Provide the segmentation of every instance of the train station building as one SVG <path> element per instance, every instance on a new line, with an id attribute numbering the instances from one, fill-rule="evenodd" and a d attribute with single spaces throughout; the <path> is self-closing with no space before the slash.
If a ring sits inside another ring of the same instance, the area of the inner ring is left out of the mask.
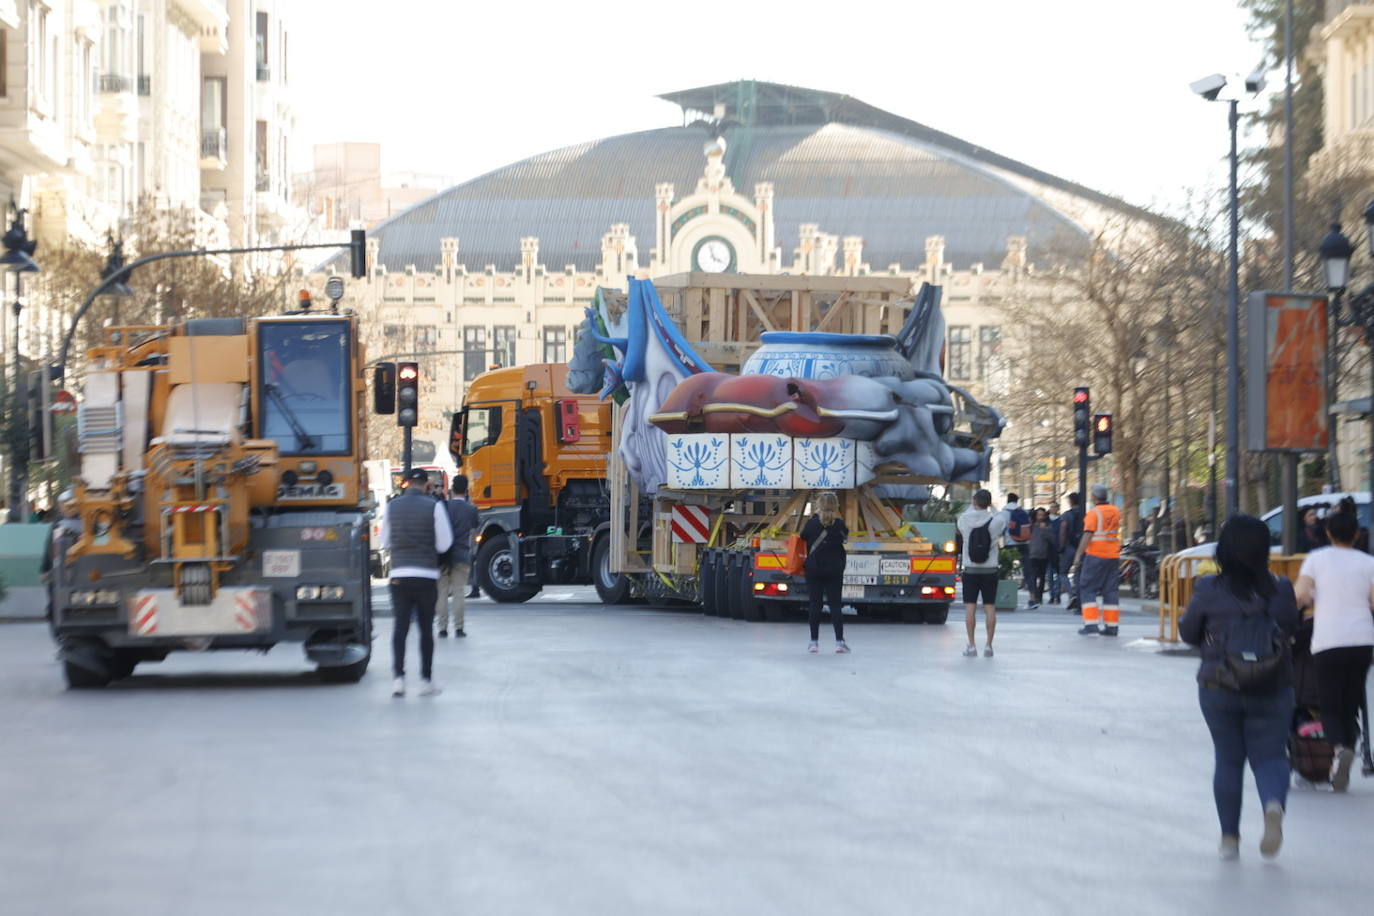
<path id="1" fill-rule="evenodd" d="M 992 399 L 1011 379 L 1001 344 L 1009 330 L 997 305 L 1035 288 L 1037 273 L 1082 254 L 1092 233 L 1114 220 L 1150 219 L 1147 211 L 845 95 L 761 82 L 741 81 L 664 94 L 683 112 L 680 125 L 603 138 L 534 156 L 449 188 L 369 230 L 371 275 L 349 284 L 348 304 L 367 317 L 369 354 L 379 358 L 416 354 L 422 361 L 428 409 L 415 438 L 443 444 L 448 412 L 460 405 L 465 383 L 490 366 L 567 360 L 576 329 L 598 286 L 623 288 L 626 275 L 656 278 L 693 271 L 832 276 L 895 276 L 942 285 L 947 334 L 946 374 L 951 381 Z M 333 261 L 308 278 L 314 288 L 345 265 Z"/>

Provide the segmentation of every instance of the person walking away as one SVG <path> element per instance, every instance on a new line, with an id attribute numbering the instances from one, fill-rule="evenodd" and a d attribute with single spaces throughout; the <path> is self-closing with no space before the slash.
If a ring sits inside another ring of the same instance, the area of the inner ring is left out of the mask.
<path id="1" fill-rule="evenodd" d="M 1040 605 L 1043 595 L 1050 563 L 1054 555 L 1054 533 L 1049 523 L 1047 509 L 1037 508 L 1033 511 L 1029 531 L 1028 553 L 1030 568 L 1030 594 L 1029 609 L 1037 609 Z"/>
<path id="2" fill-rule="evenodd" d="M 1314 608 L 1311 651 L 1318 684 L 1323 733 L 1334 751 L 1331 781 L 1334 790 L 1344 793 L 1348 786 L 1358 730 L 1357 715 L 1365 700 L 1365 686 L 1374 646 L 1374 557 L 1354 549 L 1359 527 L 1357 516 L 1338 510 L 1327 515 L 1326 528 L 1331 545 L 1309 553 L 1301 566 L 1297 586 L 1297 603 Z"/>
<path id="3" fill-rule="evenodd" d="M 439 573 L 439 555 L 448 551 L 453 541 L 452 529 L 445 506 L 432 497 L 429 479 L 424 470 L 414 469 L 407 474 L 408 488 L 388 503 L 381 527 L 382 547 L 390 551 L 391 569 L 389 585 L 394 616 L 393 651 L 393 697 L 405 695 L 405 650 L 411 619 L 415 618 L 418 626 L 421 656 L 421 695 L 430 696 L 440 693 L 442 689 L 432 681 L 433 623 Z"/>
<path id="4" fill-rule="evenodd" d="M 1030 589 L 1030 579 L 1028 559 L 1028 547 L 1030 536 L 1030 515 L 1020 507 L 1018 494 L 1009 491 L 1003 512 L 1007 517 L 1007 529 L 1005 537 L 1005 545 L 1016 550 L 1022 571 L 1022 585 L 1029 595 Z"/>
<path id="5" fill-rule="evenodd" d="M 1056 605 L 1060 604 L 1064 588 L 1064 578 L 1061 573 L 1061 555 L 1060 546 L 1062 517 L 1059 512 L 1058 501 L 1054 500 L 1046 510 L 1051 542 L 1051 556 L 1047 565 L 1046 577 L 1050 603 Z"/>
<path id="6" fill-rule="evenodd" d="M 1310 506 L 1301 510 L 1300 520 L 1302 524 L 1298 534 L 1297 553 L 1309 553 L 1319 548 L 1328 546 L 1329 542 L 1324 525 L 1318 511 L 1315 506 Z"/>
<path id="7" fill-rule="evenodd" d="M 1096 483 L 1091 489 L 1094 505 L 1084 516 L 1084 527 L 1073 565 L 1079 579 L 1079 592 L 1084 624 L 1079 633 L 1083 635 L 1101 634 L 1114 637 L 1118 635 L 1120 616 L 1119 596 L 1120 574 L 1120 510 L 1108 502 L 1108 488 Z M 1099 610 L 1104 626 L 1098 630 Z"/>
<path id="8" fill-rule="evenodd" d="M 1358 523 L 1357 534 L 1354 544 L 1354 549 L 1370 554 L 1370 546 L 1369 529 L 1364 525 L 1360 525 Z M 1335 511 L 1347 513 L 1358 520 L 1359 514 L 1355 501 L 1352 496 L 1345 496 L 1338 503 Z"/>
<path id="9" fill-rule="evenodd" d="M 1259 849 L 1268 858 L 1279 852 L 1290 774 L 1287 743 L 1294 710 L 1290 641 L 1300 625 L 1293 585 L 1269 573 L 1269 533 L 1264 521 L 1239 514 L 1223 524 L 1215 553 L 1221 573 L 1199 579 L 1180 626 L 1182 639 L 1201 648 L 1202 660 L 1197 674 L 1200 707 L 1214 743 L 1215 765 L 1212 788 L 1222 834 L 1218 853 L 1227 860 L 1238 857 L 1245 764 L 1248 758 L 1262 804 L 1264 829 Z"/>
<path id="10" fill-rule="evenodd" d="M 837 654 L 851 652 L 843 637 L 842 593 L 843 575 L 847 562 L 845 547 L 848 531 L 845 522 L 840 518 L 838 496 L 832 491 L 821 491 L 816 498 L 817 512 L 807 522 L 801 534 L 808 547 L 804 570 L 809 602 L 810 643 L 807 650 L 812 653 L 819 652 L 819 626 L 823 599 L 829 605 L 835 636 Z"/>
<path id="11" fill-rule="evenodd" d="M 962 655 L 976 658 L 976 608 L 980 600 L 984 608 L 986 636 L 984 657 L 992 657 L 996 623 L 996 596 L 998 581 L 998 545 L 1006 531 L 1008 520 L 1007 513 L 992 511 L 992 493 L 985 488 L 974 493 L 972 506 L 959 517 L 956 524 L 957 537 L 962 564 L 962 580 L 966 617 L 967 645 Z"/>
<path id="12" fill-rule="evenodd" d="M 448 624 L 452 622 L 455 637 L 465 638 L 465 601 L 469 595 L 468 584 L 472 559 L 472 537 L 479 522 L 478 510 L 468 499 L 468 481 L 466 475 L 456 474 L 451 482 L 451 496 L 445 503 L 453 534 L 453 543 L 441 564 L 436 612 L 438 635 L 442 638 L 447 637 Z"/>
<path id="13" fill-rule="evenodd" d="M 1067 610 L 1077 613 L 1081 607 L 1076 575 L 1071 576 L 1077 547 L 1083 536 L 1083 515 L 1081 493 L 1072 492 L 1066 497 L 1070 507 L 1061 517 L 1059 540 L 1059 550 L 1061 574 L 1065 581 L 1068 597 Z"/>

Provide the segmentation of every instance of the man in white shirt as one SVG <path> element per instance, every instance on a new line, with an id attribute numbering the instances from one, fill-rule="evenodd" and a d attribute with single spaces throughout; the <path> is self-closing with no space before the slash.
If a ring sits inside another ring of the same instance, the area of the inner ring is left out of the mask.
<path id="1" fill-rule="evenodd" d="M 998 545 L 1007 528 L 1007 514 L 991 510 L 992 494 L 985 489 L 980 489 L 973 495 L 973 504 L 959 518 L 956 525 L 962 562 L 962 583 L 966 614 L 967 646 L 963 653 L 965 657 L 976 657 L 976 607 L 980 600 L 984 606 L 986 633 L 984 657 L 992 657 L 994 653 L 992 645 L 996 626 L 996 601 L 999 561 Z M 979 536 L 974 539 L 974 531 L 979 531 Z"/>
<path id="2" fill-rule="evenodd" d="M 1326 517 L 1326 527 L 1331 543 L 1308 554 L 1301 567 L 1296 590 L 1298 605 L 1314 607 L 1312 649 L 1320 694 L 1323 731 L 1334 752 L 1331 780 L 1334 789 L 1342 793 L 1348 786 L 1357 730 L 1357 716 L 1365 698 L 1365 684 L 1374 651 L 1374 557 L 1353 548 L 1360 527 L 1355 515 L 1345 512 L 1333 512 Z"/>
<path id="3" fill-rule="evenodd" d="M 434 644 L 433 626 L 439 575 L 439 555 L 448 551 L 453 541 L 452 529 L 445 506 L 430 495 L 431 484 L 425 470 L 413 469 L 406 475 L 407 489 L 387 504 L 381 527 L 382 547 L 390 552 L 391 566 L 390 590 L 394 615 L 393 652 L 393 696 L 400 697 L 405 693 L 404 657 L 408 632 L 412 618 L 418 622 L 421 656 L 422 696 L 438 695 L 440 688 L 432 682 L 432 663 Z"/>

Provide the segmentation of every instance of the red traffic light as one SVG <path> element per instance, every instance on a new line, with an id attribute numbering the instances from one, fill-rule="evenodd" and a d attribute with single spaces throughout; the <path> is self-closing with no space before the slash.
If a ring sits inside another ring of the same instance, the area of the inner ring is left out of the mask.
<path id="1" fill-rule="evenodd" d="M 1081 404 L 1089 402 L 1089 388 L 1075 388 L 1073 395 L 1073 404 Z"/>

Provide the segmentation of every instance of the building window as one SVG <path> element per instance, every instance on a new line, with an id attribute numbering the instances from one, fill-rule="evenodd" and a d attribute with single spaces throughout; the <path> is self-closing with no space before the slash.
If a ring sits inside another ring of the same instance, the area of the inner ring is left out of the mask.
<path id="1" fill-rule="evenodd" d="M 271 187 L 271 179 L 269 163 L 268 136 L 268 126 L 266 120 L 257 120 L 256 125 L 256 190 L 262 192 L 269 191 Z"/>
<path id="2" fill-rule="evenodd" d="M 562 327 L 544 327 L 543 332 L 543 363 L 561 363 L 566 362 L 566 329 Z"/>
<path id="3" fill-rule="evenodd" d="M 504 367 L 515 366 L 516 330 L 514 326 L 500 326 L 493 328 L 495 356 L 495 362 Z"/>
<path id="4" fill-rule="evenodd" d="M 468 326 L 463 328 L 463 349 L 464 381 L 470 381 L 486 369 L 486 327 L 475 326 Z"/>
<path id="5" fill-rule="evenodd" d="M 438 335 L 438 328 L 435 326 L 420 326 L 415 328 L 415 351 L 433 351 L 437 349 Z"/>
<path id="6" fill-rule="evenodd" d="M 34 88 L 35 99 L 30 102 L 30 107 L 35 107 L 45 111 L 51 92 L 51 63 L 48 58 L 48 8 L 32 0 L 29 5 L 28 60 L 28 85 Z"/>
<path id="7" fill-rule="evenodd" d="M 269 18 L 267 12 L 257 11 L 256 16 L 256 77 L 258 81 L 267 81 L 270 77 L 268 53 Z"/>
<path id="8" fill-rule="evenodd" d="M 981 326 L 979 330 L 979 339 L 977 373 L 977 380 L 985 381 L 993 359 L 997 356 L 1000 350 L 1000 326 Z"/>
<path id="9" fill-rule="evenodd" d="M 7 96 L 8 41 L 9 29 L 0 28 L 0 98 Z"/>
<path id="10" fill-rule="evenodd" d="M 947 377 L 956 380 L 966 380 L 970 378 L 970 367 L 972 342 L 970 326 L 950 326 L 949 331 L 949 339 L 947 361 Z"/>
<path id="11" fill-rule="evenodd" d="M 403 325 L 393 324 L 388 324 L 383 326 L 383 336 L 389 342 L 399 342 L 403 338 L 405 329 Z"/>

